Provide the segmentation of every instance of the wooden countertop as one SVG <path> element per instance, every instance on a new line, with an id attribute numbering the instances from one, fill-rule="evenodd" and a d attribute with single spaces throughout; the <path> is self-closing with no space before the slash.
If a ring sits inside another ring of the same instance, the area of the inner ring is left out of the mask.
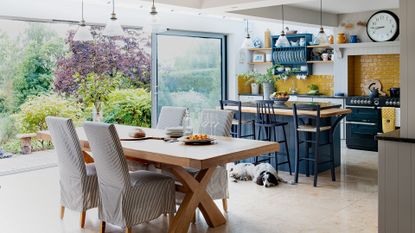
<path id="1" fill-rule="evenodd" d="M 320 109 L 320 114 L 321 118 L 333 117 L 337 116 L 350 114 L 353 111 L 350 109 L 341 108 L 340 105 L 333 104 L 331 105 L 326 103 L 322 103 L 323 107 L 321 111 Z M 286 105 L 281 107 L 275 106 L 274 109 L 276 115 L 289 116 L 293 116 L 293 110 L 288 106 L 291 106 L 291 102 Z M 247 103 L 249 104 L 244 103 L 242 107 L 242 112 L 247 113 L 256 113 L 257 109 L 256 108 L 252 103 Z M 314 116 L 317 114 L 316 111 L 303 110 L 299 110 L 298 113 L 301 115 L 307 115 Z M 233 110 L 237 110 L 237 107 L 231 106 L 226 106 L 225 109 Z"/>

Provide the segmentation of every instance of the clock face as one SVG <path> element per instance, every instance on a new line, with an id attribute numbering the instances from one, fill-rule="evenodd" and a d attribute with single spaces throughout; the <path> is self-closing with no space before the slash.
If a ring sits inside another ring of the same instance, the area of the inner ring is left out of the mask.
<path id="1" fill-rule="evenodd" d="M 377 42 L 390 41 L 394 40 L 398 37 L 399 33 L 399 19 L 393 12 L 387 11 L 379 11 L 372 15 L 369 20 L 367 24 L 367 33 L 371 40 Z"/>

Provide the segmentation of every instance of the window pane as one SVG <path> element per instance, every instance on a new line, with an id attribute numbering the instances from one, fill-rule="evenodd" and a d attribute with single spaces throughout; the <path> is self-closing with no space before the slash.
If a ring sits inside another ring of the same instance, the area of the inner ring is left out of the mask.
<path id="1" fill-rule="evenodd" d="M 158 35 L 158 112 L 164 106 L 180 106 L 189 107 L 195 130 L 199 124 L 199 113 L 204 109 L 215 108 L 221 98 L 222 60 L 222 55 L 221 51 L 222 45 L 222 40 L 215 38 L 206 38 L 182 36 L 162 35 Z"/>

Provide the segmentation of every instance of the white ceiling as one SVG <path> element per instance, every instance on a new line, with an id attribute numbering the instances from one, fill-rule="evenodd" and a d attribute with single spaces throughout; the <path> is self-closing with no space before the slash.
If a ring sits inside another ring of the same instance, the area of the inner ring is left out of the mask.
<path id="1" fill-rule="evenodd" d="M 394 9 L 399 8 L 399 0 L 323 0 L 323 8 L 325 12 L 337 14 L 351 13 L 367 11 L 386 9 Z M 320 1 L 318 0 L 309 1 L 293 4 L 293 6 L 314 10 L 318 10 L 320 6 Z"/>

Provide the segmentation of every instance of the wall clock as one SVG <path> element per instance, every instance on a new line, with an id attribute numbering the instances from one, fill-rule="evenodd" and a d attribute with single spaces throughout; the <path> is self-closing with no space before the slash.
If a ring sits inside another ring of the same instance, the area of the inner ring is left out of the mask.
<path id="1" fill-rule="evenodd" d="M 375 13 L 369 18 L 366 29 L 369 37 L 372 41 L 377 42 L 393 41 L 398 37 L 399 33 L 399 19 L 397 15 L 390 11 L 382 10 L 384 11 L 379 11 Z"/>

